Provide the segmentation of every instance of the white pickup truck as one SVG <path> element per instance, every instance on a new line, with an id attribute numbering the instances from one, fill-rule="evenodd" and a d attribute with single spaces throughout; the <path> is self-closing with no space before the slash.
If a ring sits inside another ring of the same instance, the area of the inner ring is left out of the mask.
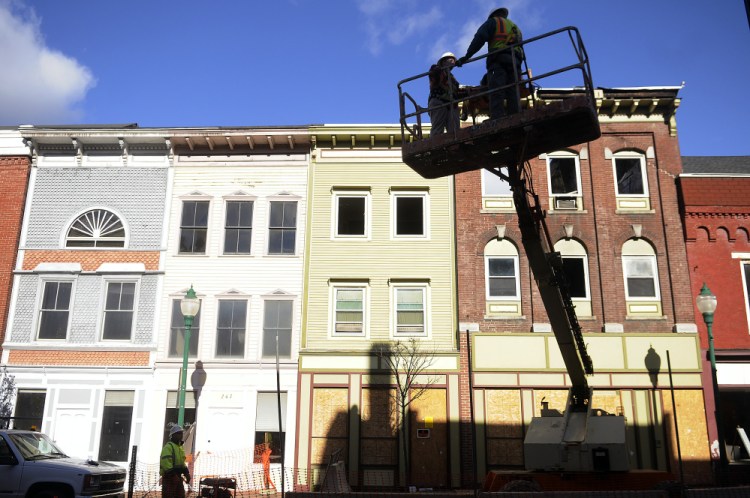
<path id="1" fill-rule="evenodd" d="M 0 430 L 0 498 L 124 498 L 125 469 L 108 463 L 76 459 L 68 457 L 45 435 L 38 432 L 22 430 Z"/>

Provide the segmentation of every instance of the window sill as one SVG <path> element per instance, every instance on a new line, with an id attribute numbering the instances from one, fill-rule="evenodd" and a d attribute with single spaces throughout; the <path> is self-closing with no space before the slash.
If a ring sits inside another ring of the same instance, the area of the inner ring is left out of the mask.
<path id="1" fill-rule="evenodd" d="M 519 321 L 526 320 L 526 315 L 485 315 L 483 320 L 490 321 L 501 321 L 499 320 L 508 321 Z"/>

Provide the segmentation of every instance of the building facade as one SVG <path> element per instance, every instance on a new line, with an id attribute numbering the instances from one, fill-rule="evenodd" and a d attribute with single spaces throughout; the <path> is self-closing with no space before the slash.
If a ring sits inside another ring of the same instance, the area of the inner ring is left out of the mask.
<path id="1" fill-rule="evenodd" d="M 163 273 L 164 222 L 170 167 L 170 146 L 163 136 L 123 127 L 106 128 L 20 128 L 32 161 L 23 225 L 14 274 L 10 310 L 1 360 L 15 379 L 17 389 L 14 413 L 14 427 L 24 428 L 34 427 L 51 435 L 73 456 L 122 462 L 129 460 L 130 446 L 139 442 L 148 417 L 147 394 L 150 389 L 158 316 L 157 304 Z"/>
<path id="2" fill-rule="evenodd" d="M 704 388 L 712 455 L 714 461 L 720 457 L 717 424 L 721 424 L 727 459 L 732 462 L 748 457 L 748 449 L 743 442 L 742 435 L 750 431 L 750 319 L 750 244 L 747 237 L 750 232 L 750 157 L 682 157 L 683 172 L 679 177 L 680 194 L 684 219 L 685 235 L 693 296 L 697 296 L 703 284 L 707 285 L 717 298 L 717 307 L 714 315 L 713 332 L 718 386 L 720 394 L 718 404 L 714 396 L 710 362 L 707 355 L 708 343 L 707 327 L 698 316 L 704 376 Z"/>
<path id="3" fill-rule="evenodd" d="M 267 443 L 271 444 L 273 464 L 279 464 L 282 452 L 291 463 L 295 443 L 298 347 L 300 334 L 309 144 L 306 128 L 247 128 L 243 129 L 193 129 L 173 130 L 174 164 L 166 232 L 164 285 L 159 297 L 160 314 L 154 366 L 152 404 L 160 416 L 152 427 L 147 445 L 149 458 L 155 459 L 171 425 L 178 421 L 175 407 L 184 352 L 185 327 L 179 303 L 191 286 L 201 301 L 200 310 L 191 327 L 185 419 L 186 425 L 196 422 L 193 445 L 199 474 L 202 454 L 231 455 Z M 279 400 L 281 404 L 283 441 L 279 442 Z M 236 461 L 249 461 L 235 454 Z M 224 467 L 223 472 L 238 470 Z M 278 366 L 276 351 L 278 336 Z"/>
<path id="4" fill-rule="evenodd" d="M 317 486 L 318 473 L 330 461 L 345 461 L 351 486 L 391 486 L 404 483 L 408 472 L 411 485 L 458 486 L 459 456 L 457 421 L 459 404 L 458 355 L 456 338 L 453 209 L 453 190 L 450 178 L 426 181 L 401 162 L 400 128 L 393 126 L 362 126 L 324 126 L 311 128 L 312 154 L 310 173 L 303 326 L 300 350 L 298 439 L 295 458 L 299 485 Z M 424 362 L 405 392 L 420 393 L 408 408 L 409 427 L 406 444 L 399 439 L 398 416 L 402 406 L 393 399 L 406 377 L 397 379 L 388 361 L 408 358 Z M 401 346 L 408 348 L 412 355 L 398 354 Z"/>
<path id="5" fill-rule="evenodd" d="M 680 227 L 675 180 L 681 169 L 674 115 L 679 102 L 676 88 L 640 89 L 597 89 L 596 96 L 602 135 L 598 140 L 540 156 L 527 162 L 532 189 L 538 196 L 554 250 L 561 253 L 575 308 L 596 373 L 588 380 L 594 391 L 593 408 L 603 414 L 625 416 L 630 469 L 651 469 L 678 473 L 675 417 L 679 423 L 680 448 L 686 479 L 702 482 L 711 481 L 701 378 L 702 369 L 685 246 Z M 530 419 L 541 414 L 543 403 L 551 410 L 564 411 L 569 379 L 524 253 L 509 185 L 489 171 L 480 170 L 456 175 L 456 204 L 459 323 L 464 368 L 461 389 L 473 387 L 474 411 L 462 403 L 461 420 L 464 462 L 471 462 L 472 452 L 476 452 L 479 476 L 492 469 L 520 469 L 524 467 L 523 441 Z M 476 425 L 476 439 L 471 438 L 471 415 Z M 464 465 L 464 474 L 474 475 L 469 465 Z"/>

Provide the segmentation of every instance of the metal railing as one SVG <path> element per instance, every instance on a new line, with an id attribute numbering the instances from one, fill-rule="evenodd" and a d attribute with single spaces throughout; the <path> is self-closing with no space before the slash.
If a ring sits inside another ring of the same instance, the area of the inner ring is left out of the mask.
<path id="1" fill-rule="evenodd" d="M 419 81 L 422 91 L 429 86 L 429 71 L 398 81 L 400 121 L 403 141 L 423 139 L 424 115 L 437 108 L 448 107 L 453 112 L 458 105 L 466 106 L 471 99 L 489 98 L 493 94 L 502 95 L 508 88 L 513 87 L 517 98 L 520 102 L 523 89 L 531 90 L 527 98 L 532 106 L 537 99 L 537 91 L 541 88 L 541 84 L 565 73 L 578 74 L 577 83 L 573 87 L 585 94 L 593 105 L 594 101 L 594 91 L 588 56 L 583 41 L 577 28 L 569 26 L 531 38 L 507 47 L 513 59 L 513 67 L 520 67 L 516 58 L 524 53 L 533 52 L 534 45 L 541 45 L 543 41 L 557 37 L 567 37 L 574 55 L 573 63 L 552 69 L 533 76 L 528 68 L 528 63 L 533 61 L 522 60 L 527 66 L 517 77 L 515 82 L 499 87 L 485 89 L 470 95 L 453 95 L 452 89 L 449 90 L 449 101 L 433 107 L 423 107 L 412 93 L 417 94 L 420 90 L 410 92 L 405 89 L 412 88 L 412 84 Z M 468 60 L 460 67 L 466 67 L 492 55 L 488 53 Z"/>

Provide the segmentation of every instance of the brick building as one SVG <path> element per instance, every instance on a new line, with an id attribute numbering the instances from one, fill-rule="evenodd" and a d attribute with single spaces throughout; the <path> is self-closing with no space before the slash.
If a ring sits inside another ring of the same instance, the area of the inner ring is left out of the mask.
<path id="1" fill-rule="evenodd" d="M 588 381 L 594 389 L 593 409 L 625 417 L 630 468 L 678 472 L 674 417 L 679 421 L 679 437 L 686 478 L 696 483 L 711 480 L 696 325 L 684 240 L 681 232 L 675 180 L 682 170 L 675 123 L 679 88 L 596 89 L 596 102 L 603 135 L 598 140 L 538 156 L 529 162 L 533 188 L 547 213 L 546 222 L 554 250 L 561 252 L 575 307 L 596 372 Z M 472 451 L 476 451 L 479 476 L 492 469 L 519 469 L 524 467 L 523 440 L 531 416 L 539 416 L 543 401 L 555 410 L 564 411 L 569 380 L 524 252 L 508 185 L 489 171 L 479 170 L 455 175 L 456 203 L 459 327 L 464 369 L 471 368 L 471 376 L 462 376 L 462 392 L 469 392 L 469 380 L 473 386 L 476 446 L 472 448 L 468 399 L 462 398 L 461 412 L 464 472 L 469 475 Z M 671 368 L 676 410 L 669 390 L 668 357 Z"/>
<path id="2" fill-rule="evenodd" d="M 682 157 L 683 172 L 679 177 L 679 183 L 691 284 L 691 294 L 696 297 L 704 282 L 717 297 L 717 308 L 714 315 L 713 331 L 720 402 L 719 418 L 730 462 L 748 456 L 737 428 L 750 431 L 750 250 L 750 156 L 731 157 Z M 706 353 L 708 346 L 707 328 L 698 315 L 706 407 L 713 458 L 719 458 L 716 414 L 710 363 Z"/>
<path id="3" fill-rule="evenodd" d="M 22 141 L 20 133 L 16 129 L 0 130 L 0 348 L 4 337 L 12 286 L 12 276 L 16 258 L 20 234 L 30 170 L 30 161 L 27 150 Z"/>

